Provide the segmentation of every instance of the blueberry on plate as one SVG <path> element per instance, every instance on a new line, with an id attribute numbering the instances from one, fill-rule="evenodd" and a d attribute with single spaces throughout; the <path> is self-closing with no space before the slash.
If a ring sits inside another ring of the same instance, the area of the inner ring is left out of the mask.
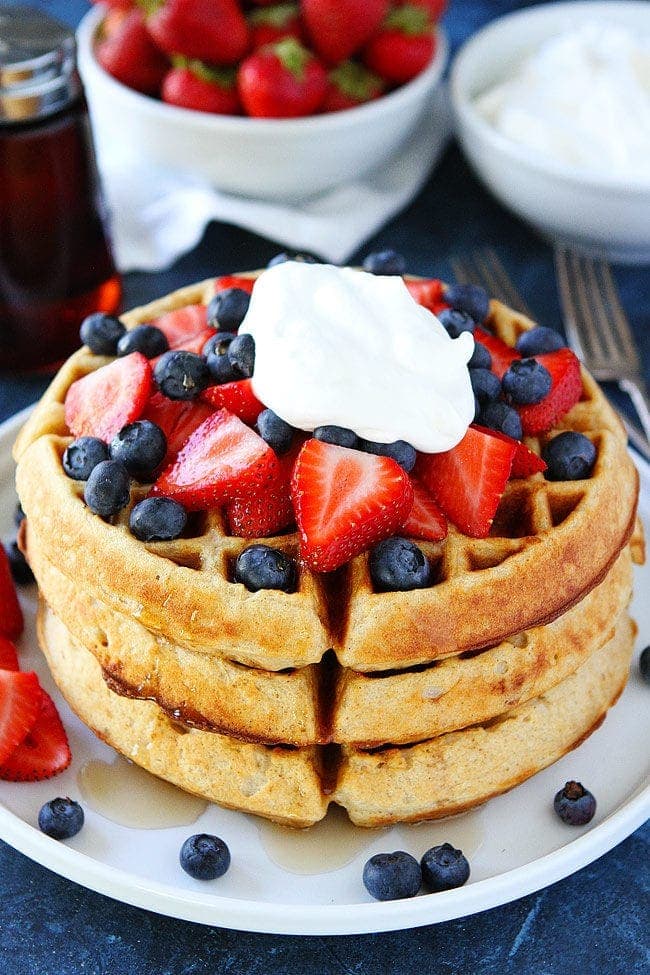
<path id="1" fill-rule="evenodd" d="M 404 257 L 392 248 L 387 248 L 380 251 L 373 252 L 367 255 L 363 262 L 363 269 L 368 272 L 377 275 L 402 276 L 406 271 L 406 261 Z"/>
<path id="2" fill-rule="evenodd" d="M 239 374 L 233 367 L 227 354 L 228 349 L 236 334 L 228 332 L 218 332 L 209 339 L 204 346 L 202 352 L 206 359 L 206 363 L 212 380 L 218 385 L 234 381 L 240 378 Z"/>
<path id="3" fill-rule="evenodd" d="M 521 420 L 516 410 L 502 402 L 490 402 L 483 405 L 477 421 L 482 426 L 501 432 L 514 439 L 520 440 L 523 435 Z"/>
<path id="4" fill-rule="evenodd" d="M 415 465 L 417 454 L 415 448 L 410 444 L 402 440 L 386 443 L 380 443 L 363 439 L 359 443 L 359 449 L 365 452 L 381 456 L 389 457 L 396 461 L 408 474 Z"/>
<path id="5" fill-rule="evenodd" d="M 92 512 L 104 518 L 108 518 L 116 514 L 126 506 L 130 499 L 130 478 L 124 465 L 114 460 L 106 460 L 97 465 L 90 474 L 84 490 L 84 500 Z"/>
<path id="6" fill-rule="evenodd" d="M 250 294 L 242 288 L 232 287 L 221 291 L 212 298 L 207 308 L 207 324 L 216 329 L 235 333 L 240 326 L 248 310 L 250 302 Z"/>
<path id="7" fill-rule="evenodd" d="M 376 591 L 405 591 L 428 587 L 431 579 L 431 569 L 429 561 L 419 546 L 407 539 L 398 536 L 381 541 L 371 550 L 369 564 L 370 574 Z"/>
<path id="8" fill-rule="evenodd" d="M 80 336 L 81 342 L 89 347 L 94 354 L 116 356 L 118 340 L 126 333 L 125 326 L 117 317 L 97 312 L 86 317 L 83 321 L 80 328 Z"/>
<path id="9" fill-rule="evenodd" d="M 141 324 L 126 332 L 119 340 L 117 346 L 117 356 L 122 357 L 138 351 L 150 360 L 169 350 L 169 344 L 166 335 L 158 328 L 149 324 Z"/>
<path id="10" fill-rule="evenodd" d="M 470 865 L 461 850 L 454 848 L 449 842 L 428 849 L 421 858 L 421 864 L 423 883 L 431 892 L 438 892 L 452 889 L 462 886 L 467 880 L 470 874 Z"/>
<path id="11" fill-rule="evenodd" d="M 18 545 L 15 539 L 6 550 L 12 576 L 16 584 L 23 586 L 32 584 L 35 581 L 33 573 L 30 567 Z"/>
<path id="12" fill-rule="evenodd" d="M 187 523 L 187 513 L 181 504 L 172 499 L 165 497 L 152 497 L 146 498 L 135 505 L 130 513 L 129 526 L 131 533 L 138 539 L 145 542 L 174 540 L 181 535 Z"/>
<path id="13" fill-rule="evenodd" d="M 546 464 L 545 479 L 554 481 L 578 480 L 588 478 L 591 474 L 596 458 L 596 449 L 594 445 L 587 437 L 580 433 L 572 431 L 567 431 L 557 435 L 542 448 L 542 457 Z"/>
<path id="14" fill-rule="evenodd" d="M 474 319 L 466 313 L 455 309 L 443 309 L 437 317 L 451 338 L 458 338 L 461 333 L 467 331 L 473 333 L 476 326 Z"/>
<path id="15" fill-rule="evenodd" d="M 470 379 L 473 391 L 479 403 L 483 403 L 492 402 L 498 400 L 501 393 L 501 384 L 498 377 L 488 369 L 482 368 L 470 368 L 469 373 Z"/>
<path id="16" fill-rule="evenodd" d="M 359 439 L 356 434 L 352 430 L 335 425 L 323 425 L 316 428 L 313 432 L 314 438 L 323 442 L 348 448 L 355 449 L 359 447 Z"/>
<path id="17" fill-rule="evenodd" d="M 489 308 L 489 295 L 483 287 L 473 284 L 452 284 L 445 289 L 444 299 L 453 309 L 464 313 L 471 317 L 475 322 L 480 323 L 484 321 L 488 314 Z"/>
<path id="18" fill-rule="evenodd" d="M 216 879 L 226 874 L 231 862 L 231 857 L 229 849 L 225 842 L 218 837 L 210 834 L 194 834 L 186 839 L 181 847 L 179 857 L 180 864 L 184 871 L 195 879 L 208 881 Z"/>
<path id="19" fill-rule="evenodd" d="M 63 455 L 62 465 L 67 476 L 75 480 L 86 481 L 94 468 L 103 461 L 109 459 L 109 450 L 106 442 L 94 437 L 80 437 L 68 445 Z"/>
<path id="20" fill-rule="evenodd" d="M 49 801 L 42 806 L 38 815 L 38 825 L 41 831 L 50 837 L 57 840 L 68 839 L 79 833 L 84 824 L 84 811 L 80 804 L 68 797 L 60 797 Z"/>
<path id="21" fill-rule="evenodd" d="M 511 402 L 522 405 L 539 403 L 550 391 L 552 383 L 551 375 L 545 367 L 534 358 L 526 358 L 513 361 L 503 376 L 502 381 L 503 392 Z"/>
<path id="22" fill-rule="evenodd" d="M 492 363 L 492 358 L 490 353 L 486 347 L 480 342 L 476 341 L 473 353 L 468 363 L 468 369 L 491 369 Z"/>
<path id="23" fill-rule="evenodd" d="M 520 352 L 522 356 L 528 357 L 553 352 L 565 347 L 566 343 L 560 333 L 553 329 L 543 326 L 539 326 L 521 334 L 516 343 L 516 349 Z"/>
<path id="24" fill-rule="evenodd" d="M 639 668 L 642 679 L 647 683 L 650 684 L 650 646 L 646 646 L 641 652 L 639 660 Z"/>
<path id="25" fill-rule="evenodd" d="M 174 350 L 163 354 L 157 362 L 154 368 L 154 379 L 160 391 L 171 400 L 190 400 L 196 398 L 209 384 L 211 380 L 210 372 L 204 358 L 188 351 Z"/>
<path id="26" fill-rule="evenodd" d="M 19 528 L 26 516 L 24 512 L 20 503 L 18 502 L 15 507 L 14 512 L 14 523 L 17 528 Z"/>
<path id="27" fill-rule="evenodd" d="M 363 872 L 363 882 L 369 894 L 377 900 L 383 901 L 415 897 L 420 890 L 422 879 L 422 872 L 418 861 L 409 853 L 402 851 L 396 851 L 392 853 L 375 854 L 366 862 Z"/>
<path id="28" fill-rule="evenodd" d="M 121 462 L 131 476 L 139 481 L 144 482 L 152 480 L 154 473 L 164 459 L 167 451 L 167 440 L 161 428 L 151 420 L 138 420 L 123 427 L 113 439 L 110 445 L 110 455 L 113 460 Z"/>
<path id="29" fill-rule="evenodd" d="M 287 452 L 290 448 L 292 444 L 294 429 L 270 409 L 265 409 L 259 415 L 257 419 L 257 427 L 259 434 L 266 443 L 273 449 L 276 454 L 281 455 Z"/>
<path id="30" fill-rule="evenodd" d="M 563 788 L 554 796 L 554 810 L 562 821 L 569 825 L 581 826 L 591 821 L 596 811 L 596 801 L 592 793 L 585 789 L 580 782 L 568 781 Z"/>
<path id="31" fill-rule="evenodd" d="M 267 268 L 271 268 L 275 266 L 289 262 L 293 262 L 311 264 L 319 263 L 316 257 L 308 253 L 302 252 L 298 252 L 291 254 L 287 252 L 280 252 L 270 259 L 267 265 Z"/>
<path id="32" fill-rule="evenodd" d="M 294 561 L 282 551 L 263 544 L 258 544 L 246 548 L 236 559 L 234 575 L 236 581 L 243 584 L 249 591 L 254 592 L 263 589 L 272 589 L 290 592 L 294 590 L 296 581 L 296 569 Z"/>
<path id="33" fill-rule="evenodd" d="M 229 345 L 227 351 L 227 356 L 233 369 L 237 375 L 237 378 L 249 378 L 253 375 L 255 359 L 255 342 L 252 335 L 245 333 L 235 337 Z"/>

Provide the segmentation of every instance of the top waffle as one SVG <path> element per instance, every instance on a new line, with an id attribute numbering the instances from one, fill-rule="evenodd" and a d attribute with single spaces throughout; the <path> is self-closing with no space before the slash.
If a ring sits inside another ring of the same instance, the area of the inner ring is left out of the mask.
<path id="1" fill-rule="evenodd" d="M 382 593 L 374 591 L 365 554 L 333 573 L 322 576 L 301 566 L 295 593 L 264 589 L 254 594 L 233 580 L 232 567 L 237 555 L 255 540 L 230 537 L 224 515 L 216 510 L 194 518 L 191 530 L 177 541 L 142 544 L 128 532 L 128 507 L 110 524 L 98 518 L 84 506 L 82 485 L 65 477 L 60 460 L 70 439 L 62 408 L 70 383 L 108 362 L 83 348 L 64 365 L 18 439 L 15 450 L 19 497 L 44 553 L 71 581 L 83 577 L 87 592 L 178 646 L 274 671 L 318 662 L 330 647 L 343 665 L 359 671 L 399 669 L 499 643 L 503 638 L 554 619 L 576 603 L 602 580 L 631 536 L 635 520 L 639 480 L 627 452 L 625 432 L 594 381 L 584 370 L 582 400 L 562 419 L 561 428 L 584 432 L 597 448 L 597 460 L 589 480 L 550 482 L 540 474 L 508 482 L 488 539 L 471 539 L 452 527 L 444 543 L 417 542 L 435 567 L 435 578 L 429 589 Z M 208 302 L 214 292 L 214 281 L 206 281 L 131 312 L 122 319 L 129 328 L 186 305 Z M 534 323 L 494 301 L 486 324 L 509 345 Z M 263 541 L 296 556 L 298 536 L 287 534 Z M 131 506 L 148 492 L 146 486 L 132 488 Z M 537 450 L 556 430 L 528 444 Z"/>

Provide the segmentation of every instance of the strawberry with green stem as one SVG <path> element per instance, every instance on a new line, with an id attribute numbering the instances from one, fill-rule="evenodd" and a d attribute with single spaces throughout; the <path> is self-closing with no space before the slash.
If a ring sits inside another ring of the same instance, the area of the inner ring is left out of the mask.
<path id="1" fill-rule="evenodd" d="M 148 13 L 147 28 L 156 45 L 169 56 L 179 55 L 221 66 L 235 65 L 245 55 L 249 41 L 248 26 L 240 6 L 236 0 L 138 0 Z"/>
<path id="2" fill-rule="evenodd" d="M 328 89 L 322 109 L 323 112 L 333 112 L 355 107 L 378 97 L 383 93 L 384 85 L 380 78 L 359 64 L 353 61 L 346 61 L 331 70 L 328 74 Z"/>
<path id="3" fill-rule="evenodd" d="M 141 12 L 135 9 L 122 15 L 122 11 L 109 21 L 110 30 L 101 31 L 95 49 L 95 53 L 97 60 L 107 73 L 126 86 L 144 94 L 157 95 L 168 67 L 167 59 L 152 41 Z"/>
<path id="4" fill-rule="evenodd" d="M 388 10 L 389 5 L 388 0 L 301 0 L 301 11 L 312 45 L 321 58 L 329 65 L 336 65 L 346 60 L 359 51 L 379 28 Z"/>
<path id="5" fill-rule="evenodd" d="M 237 91 L 235 73 L 233 69 L 213 67 L 200 60 L 187 58 L 176 54 L 172 59 L 172 67 L 166 74 L 162 84 L 161 93 L 162 100 L 169 104 L 196 111 L 225 115 L 236 115 L 241 113 L 241 107 Z"/>
<path id="6" fill-rule="evenodd" d="M 298 5 L 294 3 L 280 3 L 254 10 L 247 15 L 250 32 L 250 47 L 255 50 L 268 44 L 277 42 L 288 37 L 292 37 L 299 41 L 304 41 L 304 33 Z"/>
<path id="7" fill-rule="evenodd" d="M 254 117 L 279 118 L 299 117 L 313 114 L 319 110 L 324 102 L 327 88 L 327 74 L 321 62 L 294 38 L 287 38 L 277 43 L 257 50 L 243 61 L 238 70 L 238 85 L 241 101 L 247 114 Z"/>
<path id="8" fill-rule="evenodd" d="M 419 6 L 409 4 L 391 10 L 378 31 L 369 41 L 362 53 L 363 60 L 367 67 L 388 82 L 397 85 L 405 83 L 415 77 L 429 64 L 435 52 L 436 41 L 432 22 L 427 12 Z"/>

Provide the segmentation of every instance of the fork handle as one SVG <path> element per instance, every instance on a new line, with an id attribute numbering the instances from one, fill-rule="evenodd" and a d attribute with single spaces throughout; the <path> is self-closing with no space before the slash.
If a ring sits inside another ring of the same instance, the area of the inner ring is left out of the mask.
<path id="1" fill-rule="evenodd" d="M 628 394 L 634 406 L 648 441 L 650 441 L 650 403 L 648 397 L 648 393 L 642 380 L 636 381 L 628 379 L 622 379 L 619 383 L 619 388 Z"/>

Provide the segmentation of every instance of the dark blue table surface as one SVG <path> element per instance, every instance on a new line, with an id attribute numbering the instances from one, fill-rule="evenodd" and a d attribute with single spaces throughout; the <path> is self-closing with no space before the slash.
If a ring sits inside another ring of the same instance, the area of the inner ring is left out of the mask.
<path id="1" fill-rule="evenodd" d="M 547 889 L 503 907 L 452 922 L 409 931 L 354 937 L 305 938 L 249 934 L 177 921 L 114 902 L 57 876 L 0 842 L 0 902 L 2 906 L 0 973 L 22 973 L 170 975 L 221 973 L 272 975 L 365 975 L 441 973 L 525 973 L 529 975 L 564 975 L 568 972 L 647 974 L 650 970 L 650 876 L 648 852 L 650 824 L 646 825 L 597 862 Z M 418 198 L 364 247 L 363 252 L 390 244 L 406 254 L 411 272 L 451 277 L 450 256 L 487 242 L 497 247 L 514 280 L 540 322 L 557 326 L 560 319 L 550 249 L 485 193 L 468 170 L 457 148 L 452 147 Z M 195 280 L 241 268 L 262 266 L 280 248 L 273 242 L 225 224 L 211 224 L 199 246 L 162 274 L 127 274 L 125 281 L 125 307 L 141 303 Z M 648 269 L 616 268 L 616 278 L 642 354 L 646 376 L 650 382 L 650 294 Z M 456 0 L 445 22 L 455 47 L 490 18 L 529 4 L 505 0 Z M 0 375 L 0 421 L 39 397 L 46 381 Z M 84 0 L 42 0 L 37 6 L 75 25 L 88 7 Z M 647 742 L 629 742 L 631 748 L 647 747 Z"/>

